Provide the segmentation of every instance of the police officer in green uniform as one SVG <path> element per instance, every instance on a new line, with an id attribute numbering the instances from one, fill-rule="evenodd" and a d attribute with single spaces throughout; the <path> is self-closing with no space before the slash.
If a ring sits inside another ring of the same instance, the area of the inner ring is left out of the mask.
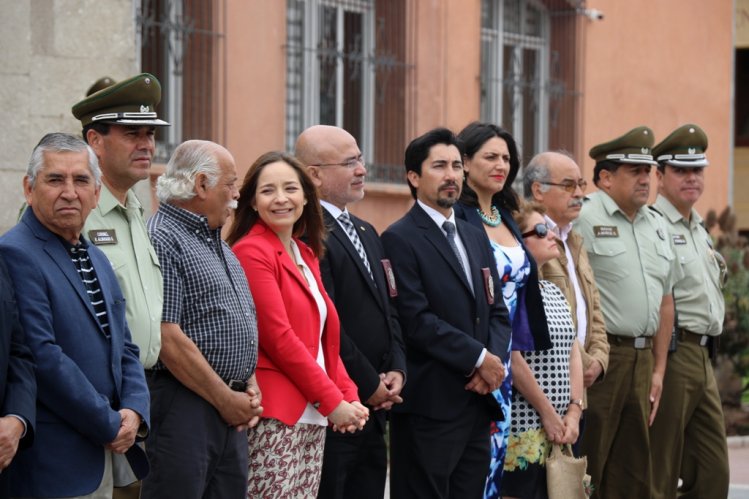
<path id="1" fill-rule="evenodd" d="M 112 265 L 125 298 L 126 317 L 133 341 L 140 349 L 140 359 L 145 369 L 152 367 L 158 359 L 161 343 L 160 327 L 163 296 L 162 276 L 158 260 L 147 233 L 142 205 L 131 188 L 139 181 L 148 179 L 155 148 L 155 128 L 169 125 L 157 116 L 156 107 L 161 97 L 160 82 L 152 75 L 143 73 L 117 83 L 109 77 L 100 78 L 87 92 L 87 97 L 73 106 L 72 114 L 81 121 L 83 138 L 96 153 L 102 172 L 102 182 L 99 202 L 86 221 L 83 233 L 90 241 L 105 253 Z M 139 484 L 135 483 L 129 487 L 115 488 L 115 499 L 135 498 L 139 497 Z M 122 467 L 125 472 L 119 485 L 127 485 L 135 480 L 135 475 L 128 475 L 127 468 Z"/>
<path id="2" fill-rule="evenodd" d="M 650 496 L 652 471 L 648 428 L 658 409 L 669 341 L 673 324 L 673 303 L 671 291 L 678 269 L 663 218 L 646 206 L 650 190 L 650 171 L 655 162 L 650 152 L 654 141 L 652 130 L 642 125 L 613 140 L 590 149 L 590 155 L 596 162 L 593 179 L 599 191 L 589 196 L 574 227 L 582 235 L 600 294 L 601 305 L 610 346 L 609 366 L 604 380 L 588 388 L 588 407 L 586 415 L 586 429 L 581 442 L 581 451 L 588 456 L 588 469 L 595 487 L 593 497 L 606 499 L 627 498 L 646 498 Z"/>
<path id="3" fill-rule="evenodd" d="M 654 207 L 666 219 L 668 235 L 684 275 L 673 286 L 673 297 L 676 313 L 674 339 L 667 363 L 660 409 L 651 429 L 651 448 L 653 461 L 659 464 L 658 473 L 654 474 L 652 498 L 677 498 L 678 478 L 683 482 L 678 491 L 679 498 L 726 498 L 729 490 L 729 468 L 723 412 L 708 349 L 713 341 L 722 331 L 725 308 L 720 282 L 720 267 L 709 235 L 701 223 L 702 219 L 693 207 L 702 194 L 704 186 L 704 168 L 709 164 L 704 154 L 708 143 L 706 134 L 698 125 L 688 124 L 677 129 L 652 150 L 658 164 L 657 171 L 659 194 Z"/>

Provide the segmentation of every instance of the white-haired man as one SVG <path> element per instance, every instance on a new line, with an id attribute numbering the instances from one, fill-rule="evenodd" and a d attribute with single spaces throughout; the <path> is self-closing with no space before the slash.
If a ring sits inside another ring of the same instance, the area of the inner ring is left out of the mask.
<path id="1" fill-rule="evenodd" d="M 146 445 L 152 470 L 142 489 L 142 498 L 162 498 L 243 497 L 246 493 L 248 460 L 246 429 L 256 424 L 262 411 L 259 392 L 254 375 L 257 356 L 257 330 L 255 308 L 243 270 L 228 246 L 222 241 L 220 230 L 239 198 L 235 162 L 229 151 L 217 144 L 205 141 L 188 141 L 177 147 L 157 185 L 160 208 L 147 225 L 161 265 L 164 283 L 164 301 L 161 326 L 162 344 L 159 363 L 147 375 L 153 403 L 152 431 Z"/>

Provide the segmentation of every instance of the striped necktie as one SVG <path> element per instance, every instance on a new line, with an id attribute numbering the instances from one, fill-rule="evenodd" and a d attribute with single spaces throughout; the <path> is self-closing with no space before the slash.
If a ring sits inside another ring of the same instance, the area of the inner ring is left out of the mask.
<path id="1" fill-rule="evenodd" d="M 360 239 L 352 222 L 347 212 L 343 212 L 339 215 L 338 220 L 345 231 L 364 264 L 371 278 L 373 279 L 373 277 L 369 261 Z"/>

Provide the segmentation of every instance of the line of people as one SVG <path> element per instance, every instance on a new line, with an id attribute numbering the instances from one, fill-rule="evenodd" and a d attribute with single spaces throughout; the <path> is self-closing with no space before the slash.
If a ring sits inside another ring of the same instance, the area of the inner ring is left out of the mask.
<path id="1" fill-rule="evenodd" d="M 142 74 L 118 83 L 108 80 L 72 108 L 83 127 L 83 140 L 60 132 L 46 135 L 33 151 L 23 186 L 28 207 L 18 225 L 0 238 L 0 250 L 10 277 L 1 272 L 6 347 L 3 413 L 0 418 L 0 467 L 11 469 L 0 475 L 0 497 L 266 497 L 383 498 L 388 464 L 385 426 L 389 419 L 391 497 L 546 497 L 545 460 L 551 444 L 575 444 L 588 459 L 595 497 L 726 497 L 729 484 L 725 432 L 709 354 L 724 320 L 718 260 L 693 205 L 702 193 L 707 137 L 697 125 L 683 125 L 654 148 L 653 131 L 641 126 L 591 150 L 597 193 L 584 197 L 586 183 L 573 159 L 561 151 L 537 154 L 523 170 L 524 201 L 512 188 L 521 165 L 514 137 L 496 125 L 474 122 L 457 134 L 439 127 L 411 141 L 405 152 L 405 174 L 415 205 L 381 235 L 347 208 L 364 197 L 366 166 L 355 138 L 338 127 L 315 125 L 299 135 L 293 155 L 272 151 L 256 159 L 239 187 L 234 157 L 221 145 L 196 139 L 178 145 L 156 187 L 160 208 L 147 222 L 132 187 L 149 176 L 156 128 L 169 125 L 156 115 L 162 89 L 154 75 Z M 648 207 L 651 165 L 658 165 L 659 197 Z M 226 241 L 220 232 L 233 213 Z"/>

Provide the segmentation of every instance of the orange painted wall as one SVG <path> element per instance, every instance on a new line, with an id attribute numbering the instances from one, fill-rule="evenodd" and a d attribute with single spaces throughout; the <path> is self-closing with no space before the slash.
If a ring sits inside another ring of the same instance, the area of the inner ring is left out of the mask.
<path id="1" fill-rule="evenodd" d="M 415 31 L 411 41 L 413 46 L 411 63 L 415 65 L 412 91 L 415 107 L 415 118 L 414 137 L 419 135 L 437 126 L 446 126 L 458 131 L 470 121 L 477 119 L 479 111 L 480 35 L 480 0 L 410 0 L 413 4 L 411 25 Z"/>
<path id="2" fill-rule="evenodd" d="M 732 64 L 733 42 L 732 37 L 733 1 L 676 0 L 667 1 L 637 0 L 589 0 L 586 7 L 602 11 L 606 17 L 600 21 L 587 21 L 586 42 L 584 46 L 583 107 L 582 138 L 585 160 L 583 168 L 590 179 L 594 162 L 587 155 L 587 151 L 596 144 L 616 137 L 637 125 L 646 124 L 654 130 L 656 143 L 681 124 L 693 122 L 701 126 L 709 137 L 708 157 L 711 163 L 706 178 L 706 190 L 697 206 L 703 214 L 709 208 L 720 210 L 728 204 L 730 184 L 729 176 L 732 154 L 730 138 L 732 134 L 731 113 Z"/>
<path id="3" fill-rule="evenodd" d="M 286 60 L 284 48 L 286 41 L 286 5 L 284 1 L 272 0 L 226 0 L 227 11 L 226 42 L 227 57 L 226 106 L 226 146 L 234 155 L 241 178 L 255 159 L 267 150 L 284 150 L 286 78 Z"/>

